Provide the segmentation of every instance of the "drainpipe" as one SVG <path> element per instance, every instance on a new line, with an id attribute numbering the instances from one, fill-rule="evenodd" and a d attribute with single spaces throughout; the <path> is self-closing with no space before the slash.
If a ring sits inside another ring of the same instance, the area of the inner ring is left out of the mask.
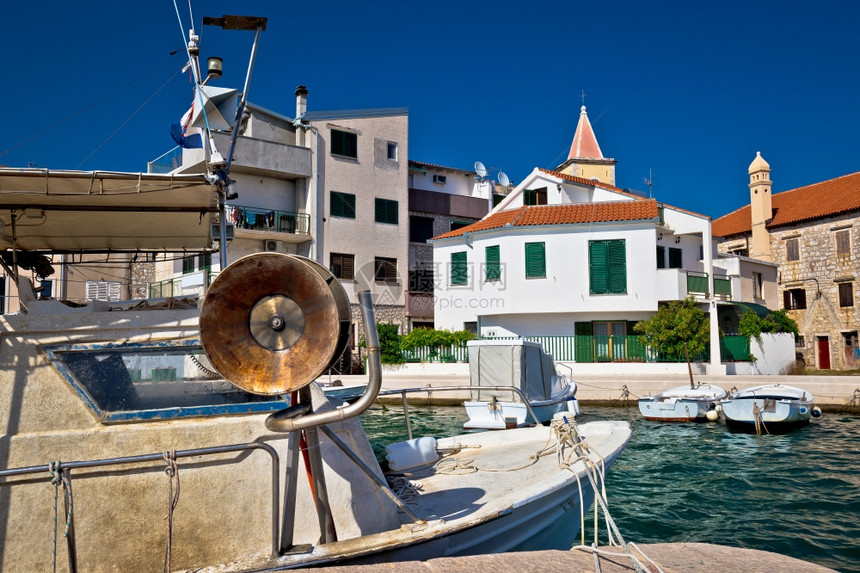
<path id="1" fill-rule="evenodd" d="M 314 131 L 314 163 L 312 179 L 310 183 L 309 202 L 312 207 L 312 212 L 310 218 L 310 231 L 312 239 L 309 257 L 320 264 L 323 251 L 321 247 L 322 239 L 319 235 L 319 221 L 321 217 L 318 202 L 319 164 L 319 130 L 304 119 L 307 107 L 307 96 L 309 92 L 305 86 L 301 85 L 296 88 L 296 117 L 292 125 L 297 129 L 310 130 Z M 306 146 L 304 131 L 300 140 L 296 140 L 298 145 Z M 299 133 L 297 130 L 297 138 Z"/>

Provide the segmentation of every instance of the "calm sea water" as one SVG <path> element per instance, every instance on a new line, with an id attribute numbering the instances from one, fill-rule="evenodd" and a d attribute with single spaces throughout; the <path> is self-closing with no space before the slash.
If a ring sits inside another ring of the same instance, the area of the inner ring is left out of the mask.
<path id="1" fill-rule="evenodd" d="M 674 542 L 702 542 L 770 551 L 799 558 L 847 573 L 860 573 L 860 416 L 827 413 L 806 427 L 783 435 L 762 436 L 733 432 L 721 423 L 662 423 L 645 421 L 636 408 L 611 408 L 583 407 L 580 423 L 597 420 L 628 420 L 633 428 L 632 441 L 610 469 L 607 480 L 610 511 L 626 541 L 641 543 Z M 461 433 L 466 412 L 460 407 L 410 407 L 413 435 L 442 437 Z M 378 455 L 384 452 L 384 444 L 407 439 L 401 406 L 374 407 L 362 415 L 362 421 Z M 601 543 L 606 543 L 605 531 L 601 531 Z"/>

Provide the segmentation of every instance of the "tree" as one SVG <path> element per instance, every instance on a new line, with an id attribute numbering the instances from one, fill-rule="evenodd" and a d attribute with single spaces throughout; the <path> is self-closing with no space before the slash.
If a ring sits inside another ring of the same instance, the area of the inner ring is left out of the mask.
<path id="1" fill-rule="evenodd" d="M 762 333 L 791 333 L 796 336 L 799 332 L 797 324 L 784 310 L 778 310 L 770 313 L 762 319 L 755 312 L 746 311 L 739 322 L 738 331 L 742 335 L 759 340 Z"/>
<path id="2" fill-rule="evenodd" d="M 682 301 L 672 301 L 661 307 L 655 315 L 648 319 L 637 323 L 634 327 L 635 331 L 644 335 L 649 346 L 669 357 L 675 359 L 683 359 L 685 355 L 685 345 L 690 354 L 696 355 L 704 351 L 709 342 L 710 334 L 708 317 L 698 306 L 694 298 L 690 297 Z"/>
<path id="3" fill-rule="evenodd" d="M 432 353 L 439 354 L 443 348 L 460 347 L 467 341 L 475 338 L 475 334 L 466 330 L 454 331 L 429 329 L 423 328 L 417 328 L 401 338 L 401 348 L 408 351 L 418 348 L 430 348 Z"/>
<path id="4" fill-rule="evenodd" d="M 380 355 L 381 363 L 386 364 L 402 364 L 404 361 L 400 351 L 400 347 L 401 335 L 398 334 L 398 325 L 385 323 L 377 323 L 377 327 L 380 349 Z"/>

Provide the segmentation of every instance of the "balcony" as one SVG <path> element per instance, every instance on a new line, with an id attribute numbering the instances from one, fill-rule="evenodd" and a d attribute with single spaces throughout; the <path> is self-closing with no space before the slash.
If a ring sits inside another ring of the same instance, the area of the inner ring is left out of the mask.
<path id="1" fill-rule="evenodd" d="M 244 136 L 240 136 L 237 140 L 233 155 L 232 169 L 237 172 L 241 172 L 262 174 L 282 179 L 291 179 L 311 177 L 312 173 L 311 152 L 309 148 L 263 140 Z M 230 143 L 230 134 L 214 133 L 213 136 L 218 150 L 226 156 Z"/>
<path id="2" fill-rule="evenodd" d="M 241 231 L 244 230 L 279 234 L 278 239 L 293 242 L 302 242 L 310 239 L 310 215 L 306 213 L 274 210 L 245 206 L 227 205 L 227 219 L 234 224 L 237 236 L 241 236 Z"/>
<path id="3" fill-rule="evenodd" d="M 658 269 L 657 278 L 658 300 L 682 300 L 691 295 L 700 298 L 707 298 L 709 291 L 709 277 L 707 273 L 683 269 Z M 715 298 L 722 300 L 732 300 L 732 281 L 730 277 L 724 276 L 714 276 L 714 282 Z"/>

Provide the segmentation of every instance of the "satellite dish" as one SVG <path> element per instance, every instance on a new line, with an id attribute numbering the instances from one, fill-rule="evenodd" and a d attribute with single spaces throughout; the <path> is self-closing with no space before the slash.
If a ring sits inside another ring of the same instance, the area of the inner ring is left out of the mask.
<path id="1" fill-rule="evenodd" d="M 474 168 L 478 176 L 482 178 L 486 176 L 488 172 L 485 166 L 479 161 L 474 163 Z"/>
<path id="2" fill-rule="evenodd" d="M 502 186 L 507 187 L 511 184 L 508 177 L 505 173 L 500 171 L 497 177 L 498 181 Z"/>

